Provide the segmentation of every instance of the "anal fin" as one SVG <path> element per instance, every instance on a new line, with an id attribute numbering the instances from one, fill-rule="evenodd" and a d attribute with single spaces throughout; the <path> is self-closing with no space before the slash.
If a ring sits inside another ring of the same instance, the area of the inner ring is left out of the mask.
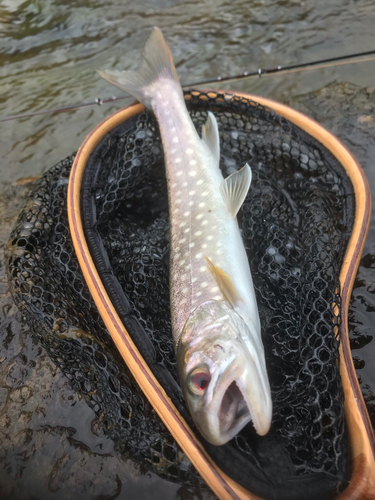
<path id="1" fill-rule="evenodd" d="M 215 160 L 218 167 L 220 162 L 220 152 L 219 133 L 217 121 L 213 113 L 208 111 L 208 117 L 206 123 L 202 127 L 202 140 L 207 146 Z"/>
<path id="2" fill-rule="evenodd" d="M 209 270 L 215 279 L 226 301 L 233 307 L 237 305 L 241 301 L 241 297 L 233 283 L 229 275 L 224 271 L 218 267 L 213 264 L 207 256 L 204 257 L 207 263 Z"/>

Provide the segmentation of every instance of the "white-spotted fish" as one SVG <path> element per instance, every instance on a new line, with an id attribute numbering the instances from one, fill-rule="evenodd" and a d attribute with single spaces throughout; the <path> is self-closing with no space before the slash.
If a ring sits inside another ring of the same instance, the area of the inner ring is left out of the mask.
<path id="1" fill-rule="evenodd" d="M 247 422 L 252 421 L 258 434 L 265 435 L 271 426 L 272 404 L 261 334 L 260 320 L 247 256 L 241 237 L 236 216 L 248 192 L 251 181 L 251 168 L 247 165 L 224 180 L 219 167 L 220 152 L 218 124 L 214 116 L 210 111 L 200 139 L 188 113 L 171 55 L 161 32 L 155 27 L 145 46 L 143 62 L 139 70 L 126 72 L 112 71 L 98 72 L 102 77 L 129 93 L 154 112 L 159 124 L 163 144 L 168 185 L 171 241 L 170 250 L 170 289 L 172 328 L 181 383 L 192 417 L 202 435 L 212 444 L 222 445 L 236 435 Z"/>

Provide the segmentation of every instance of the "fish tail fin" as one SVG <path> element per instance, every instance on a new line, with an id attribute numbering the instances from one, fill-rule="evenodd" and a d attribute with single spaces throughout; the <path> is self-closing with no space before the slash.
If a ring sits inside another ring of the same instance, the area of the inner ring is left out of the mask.
<path id="1" fill-rule="evenodd" d="M 151 107 L 152 92 L 150 92 L 150 86 L 157 86 L 158 81 L 166 80 L 174 82 L 180 91 L 183 97 L 181 86 L 176 71 L 170 51 L 161 32 L 158 28 L 154 27 L 149 38 L 146 43 L 144 51 L 142 64 L 138 70 L 134 71 L 98 71 L 99 75 L 114 85 L 129 93 L 147 107 Z"/>

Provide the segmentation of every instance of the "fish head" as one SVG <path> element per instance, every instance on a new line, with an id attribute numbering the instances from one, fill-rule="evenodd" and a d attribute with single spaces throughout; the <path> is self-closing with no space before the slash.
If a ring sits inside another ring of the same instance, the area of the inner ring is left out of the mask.
<path id="1" fill-rule="evenodd" d="M 252 331 L 252 326 L 245 322 L 240 315 L 223 301 L 212 300 L 202 304 L 191 313 L 184 327 L 177 349 L 177 358 L 181 383 L 190 413 L 199 431 L 208 442 L 215 445 L 223 445 L 231 439 L 251 420 L 258 435 L 265 435 L 270 428 L 272 413 L 272 406 L 269 383 L 265 365 L 263 347 L 256 332 Z"/>

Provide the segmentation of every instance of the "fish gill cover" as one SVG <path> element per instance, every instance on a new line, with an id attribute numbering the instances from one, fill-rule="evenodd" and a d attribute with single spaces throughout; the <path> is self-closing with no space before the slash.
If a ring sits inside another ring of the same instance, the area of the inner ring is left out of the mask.
<path id="1" fill-rule="evenodd" d="M 331 499 L 345 486 L 350 476 L 349 448 L 343 409 L 343 392 L 339 376 L 338 331 L 340 299 L 339 274 L 352 226 L 355 208 L 352 187 L 341 166 L 323 146 L 300 129 L 257 103 L 240 97 L 191 91 L 185 97 L 193 121 L 199 132 L 210 109 L 215 115 L 220 126 L 221 166 L 225 177 L 249 161 L 253 172 L 252 187 L 239 214 L 239 223 L 250 262 L 258 302 L 274 409 L 271 430 L 265 437 L 257 436 L 250 422 L 229 444 L 219 447 L 202 442 L 208 452 L 223 470 L 246 488 L 265 499 L 290 500 Z M 66 204 L 68 178 L 73 161 L 73 155 L 52 168 L 40 179 L 18 220 L 7 247 L 8 273 L 13 297 L 40 341 L 55 362 L 98 415 L 120 453 L 125 454 L 166 479 L 182 483 L 194 489 L 202 487 L 202 481 L 146 399 L 119 355 L 99 315 L 82 276 L 69 233 Z M 169 301 L 169 227 L 167 189 L 159 131 L 153 114 L 145 111 L 108 133 L 90 157 L 85 173 L 82 191 L 82 210 L 86 235 L 97 268 L 119 315 L 148 364 L 188 423 L 194 428 L 185 406 L 179 384 L 171 331 Z"/>

